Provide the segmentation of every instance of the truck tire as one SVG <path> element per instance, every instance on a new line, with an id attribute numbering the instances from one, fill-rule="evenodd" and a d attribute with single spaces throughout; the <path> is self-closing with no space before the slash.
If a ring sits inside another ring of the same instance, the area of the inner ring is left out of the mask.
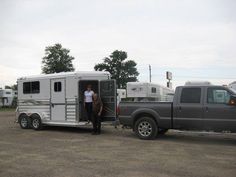
<path id="1" fill-rule="evenodd" d="M 35 130 L 41 130 L 42 128 L 42 123 L 40 117 L 36 116 L 35 116 L 33 117 L 32 118 L 32 128 Z"/>
<path id="2" fill-rule="evenodd" d="M 136 129 L 134 129 L 137 136 L 141 139 L 147 140 L 154 139 L 156 137 L 158 130 L 158 128 L 156 123 L 152 118 L 148 117 L 142 117 L 138 119 L 135 123 L 135 127 L 134 128 Z"/>
<path id="3" fill-rule="evenodd" d="M 30 124 L 31 125 L 29 117 L 25 114 L 21 114 L 23 115 L 20 115 L 19 120 L 20 127 L 23 129 L 27 129 L 30 128 Z"/>

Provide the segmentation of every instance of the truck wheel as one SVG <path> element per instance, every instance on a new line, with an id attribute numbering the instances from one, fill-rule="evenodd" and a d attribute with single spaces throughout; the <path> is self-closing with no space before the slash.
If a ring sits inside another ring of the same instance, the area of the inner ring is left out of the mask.
<path id="1" fill-rule="evenodd" d="M 169 129 L 165 129 L 159 128 L 158 133 L 160 135 L 164 135 L 168 130 Z"/>
<path id="2" fill-rule="evenodd" d="M 41 130 L 42 129 L 42 125 L 41 120 L 39 117 L 33 117 L 32 120 L 32 128 L 35 130 Z"/>
<path id="3" fill-rule="evenodd" d="M 30 128 L 30 120 L 28 116 L 24 114 L 19 117 L 19 122 L 20 126 L 22 129 L 26 129 Z"/>
<path id="4" fill-rule="evenodd" d="M 138 119 L 135 124 L 135 130 L 136 136 L 137 134 L 139 138 L 142 139 L 146 140 L 153 139 L 156 137 L 158 128 L 156 123 L 152 118 L 148 117 L 143 117 L 139 119 Z"/>

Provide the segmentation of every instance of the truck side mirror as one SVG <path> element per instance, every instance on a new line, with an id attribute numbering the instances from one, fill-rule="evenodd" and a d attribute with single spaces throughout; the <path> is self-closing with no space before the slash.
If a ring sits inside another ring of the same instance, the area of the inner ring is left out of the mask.
<path id="1" fill-rule="evenodd" d="M 236 106 L 236 96 L 231 96 L 229 101 L 229 105 Z"/>

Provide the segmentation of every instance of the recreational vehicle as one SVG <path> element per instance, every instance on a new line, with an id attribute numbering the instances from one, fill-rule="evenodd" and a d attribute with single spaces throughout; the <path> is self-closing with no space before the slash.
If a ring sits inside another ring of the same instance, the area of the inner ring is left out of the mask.
<path id="1" fill-rule="evenodd" d="M 235 81 L 229 84 L 230 89 L 231 88 L 235 90 L 236 90 L 236 81 Z"/>
<path id="2" fill-rule="evenodd" d="M 12 106 L 12 105 L 14 98 L 14 97 L 18 96 L 17 95 L 16 91 L 15 91 L 11 89 L 0 89 L 0 107 L 4 107 L 3 106 L 5 107 Z"/>
<path id="3" fill-rule="evenodd" d="M 18 86 L 18 97 L 17 120 L 22 128 L 27 128 L 31 127 L 36 130 L 41 129 L 43 125 L 66 126 L 78 127 L 86 125 L 87 119 L 83 104 L 84 96 L 84 92 L 88 85 L 92 85 L 92 90 L 100 96 L 103 102 L 104 106 L 102 114 L 102 121 L 115 121 L 116 117 L 116 85 L 115 80 L 111 80 L 108 72 L 95 72 L 72 72 L 51 74 L 25 77 L 20 78 L 17 80 Z"/>
<path id="4" fill-rule="evenodd" d="M 173 99 L 174 94 L 174 90 L 171 89 L 160 85 L 159 84 L 143 82 L 128 82 L 127 85 L 127 98 L 133 98 L 135 102 L 136 101 L 172 101 Z"/>

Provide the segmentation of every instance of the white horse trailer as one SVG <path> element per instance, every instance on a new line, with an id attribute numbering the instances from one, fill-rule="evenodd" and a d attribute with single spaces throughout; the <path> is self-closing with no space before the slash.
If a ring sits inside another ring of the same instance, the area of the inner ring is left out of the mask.
<path id="1" fill-rule="evenodd" d="M 173 101 L 174 90 L 171 89 L 155 83 L 141 82 L 128 82 L 127 85 L 127 98 L 132 98 L 136 101 Z"/>
<path id="2" fill-rule="evenodd" d="M 40 129 L 43 125 L 66 126 L 78 127 L 86 125 L 87 119 L 83 104 L 84 96 L 84 92 L 89 84 L 92 85 L 92 90 L 100 96 L 104 105 L 102 115 L 102 121 L 116 121 L 116 85 L 115 80 L 111 80 L 108 72 L 95 72 L 72 72 L 51 74 L 18 78 L 17 82 L 18 84 L 18 97 L 17 120 L 22 128 L 27 128 L 31 127 L 35 129 Z"/>
<path id="3" fill-rule="evenodd" d="M 7 107 L 12 106 L 12 104 L 13 100 L 16 95 L 15 94 L 16 91 L 15 91 L 11 89 L 0 89 L 0 107 L 4 107 L 2 106 Z"/>
<path id="4" fill-rule="evenodd" d="M 235 81 L 229 84 L 230 89 L 231 88 L 235 90 L 236 90 L 236 81 Z"/>

